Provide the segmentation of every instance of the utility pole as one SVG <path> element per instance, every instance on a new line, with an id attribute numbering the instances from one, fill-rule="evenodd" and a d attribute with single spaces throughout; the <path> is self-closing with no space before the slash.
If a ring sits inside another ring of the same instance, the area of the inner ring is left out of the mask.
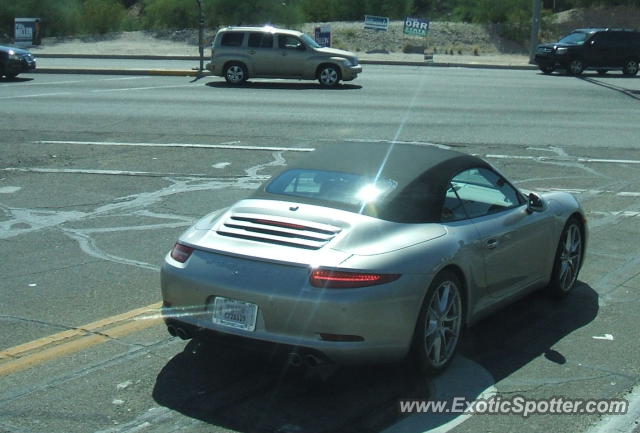
<path id="1" fill-rule="evenodd" d="M 533 13 L 531 29 L 530 49 L 529 54 L 529 63 L 534 64 L 535 55 L 537 47 L 539 43 L 539 35 L 541 16 L 541 0 L 533 0 Z"/>
<path id="2" fill-rule="evenodd" d="M 203 74 L 204 54 L 204 18 L 202 6 L 202 0 L 196 0 L 198 4 L 199 12 L 199 53 L 200 57 L 198 75 L 200 78 Z"/>

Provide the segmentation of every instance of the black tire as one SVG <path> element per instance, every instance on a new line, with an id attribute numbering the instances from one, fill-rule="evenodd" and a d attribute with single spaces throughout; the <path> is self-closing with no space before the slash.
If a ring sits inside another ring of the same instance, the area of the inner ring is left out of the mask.
<path id="1" fill-rule="evenodd" d="M 461 340 L 464 327 L 464 303 L 461 282 L 455 273 L 445 270 L 438 274 L 431 283 L 423 302 L 415 329 L 412 345 L 412 356 L 420 371 L 429 375 L 436 375 L 444 371 L 453 359 Z"/>
<path id="2" fill-rule="evenodd" d="M 632 59 L 627 59 L 624 64 L 622 71 L 625 76 L 634 76 L 638 73 L 639 67 L 638 60 Z"/>
<path id="3" fill-rule="evenodd" d="M 608 71 L 609 70 L 598 70 L 597 73 L 602 76 L 606 75 Z"/>
<path id="4" fill-rule="evenodd" d="M 235 85 L 239 85 L 245 83 L 248 77 L 247 74 L 247 70 L 246 66 L 241 63 L 233 62 L 226 65 L 224 71 L 224 77 L 228 84 Z"/>
<path id="5" fill-rule="evenodd" d="M 334 65 L 326 64 L 328 65 L 322 65 L 318 68 L 317 77 L 320 84 L 324 87 L 334 87 L 338 85 L 341 79 L 341 74 L 339 68 Z"/>
<path id="6" fill-rule="evenodd" d="M 548 288 L 551 295 L 557 298 L 562 298 L 568 295 L 572 291 L 575 286 L 583 259 L 584 249 L 584 232 L 581 223 L 576 217 L 572 217 L 567 221 L 559 239 L 554 260 L 553 270 Z"/>
<path id="7" fill-rule="evenodd" d="M 539 68 L 542 73 L 547 75 L 553 73 L 555 69 L 553 66 L 547 65 L 540 65 Z"/>
<path id="8" fill-rule="evenodd" d="M 567 73 L 570 75 L 574 75 L 576 76 L 581 75 L 585 68 L 585 66 L 584 62 L 580 59 L 573 59 L 567 66 Z"/>

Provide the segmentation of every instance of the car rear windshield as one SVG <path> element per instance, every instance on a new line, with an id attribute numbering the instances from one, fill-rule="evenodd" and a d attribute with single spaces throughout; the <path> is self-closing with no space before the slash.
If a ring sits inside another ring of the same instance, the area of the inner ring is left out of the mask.
<path id="1" fill-rule="evenodd" d="M 302 169 L 292 169 L 282 173 L 267 185 L 266 191 L 271 193 L 339 203 L 357 207 L 381 201 L 397 188 L 398 183 L 391 179 L 375 179 L 356 174 L 333 171 Z"/>
<path id="2" fill-rule="evenodd" d="M 584 44 L 584 43 L 589 36 L 589 34 L 584 32 L 573 32 L 558 41 L 559 43 L 575 45 L 580 45 Z"/>

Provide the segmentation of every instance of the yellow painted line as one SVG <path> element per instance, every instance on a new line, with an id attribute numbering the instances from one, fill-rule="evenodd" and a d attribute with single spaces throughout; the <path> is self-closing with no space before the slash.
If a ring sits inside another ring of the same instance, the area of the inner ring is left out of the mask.
<path id="1" fill-rule="evenodd" d="M 151 305 L 100 320 L 72 330 L 62 332 L 11 348 L 0 352 L 0 361 L 8 360 L 0 363 L 0 377 L 30 368 L 42 363 L 89 348 L 97 344 L 105 342 L 111 339 L 119 338 L 155 325 L 161 320 L 161 315 L 157 314 L 147 317 L 136 317 L 146 313 L 156 313 L 162 303 L 156 303 Z M 124 321 L 124 324 L 117 324 Z M 107 328 L 96 333 L 103 328 Z"/>

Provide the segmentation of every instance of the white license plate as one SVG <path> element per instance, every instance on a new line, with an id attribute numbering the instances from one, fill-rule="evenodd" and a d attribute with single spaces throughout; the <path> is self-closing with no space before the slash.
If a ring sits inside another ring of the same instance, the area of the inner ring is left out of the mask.
<path id="1" fill-rule="evenodd" d="M 221 297 L 216 297 L 214 301 L 212 319 L 213 323 L 220 325 L 248 331 L 254 331 L 256 326 L 256 321 L 258 305 L 238 300 Z"/>

